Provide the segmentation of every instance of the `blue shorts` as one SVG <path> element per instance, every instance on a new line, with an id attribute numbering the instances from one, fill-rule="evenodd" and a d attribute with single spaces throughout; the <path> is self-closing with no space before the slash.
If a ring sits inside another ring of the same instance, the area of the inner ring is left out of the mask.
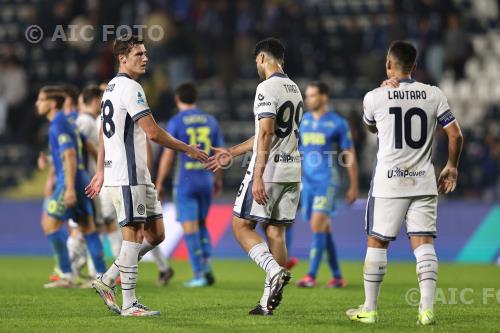
<path id="1" fill-rule="evenodd" d="M 304 220 L 310 221 L 313 212 L 320 212 L 329 215 L 330 217 L 334 217 L 336 213 L 336 206 L 335 204 L 336 194 L 338 190 L 337 186 L 330 182 L 318 183 L 314 183 L 302 182 L 301 205 L 301 209 Z"/>
<path id="2" fill-rule="evenodd" d="M 174 189 L 174 200 L 176 207 L 177 217 L 177 221 L 181 223 L 189 221 L 200 221 L 206 219 L 212 199 L 212 188 L 206 188 L 194 189 L 180 188 L 176 186 Z"/>
<path id="3" fill-rule="evenodd" d="M 75 185 L 75 189 L 77 197 L 77 201 L 76 205 L 70 208 L 67 208 L 64 203 L 65 184 L 57 184 L 53 193 L 48 199 L 46 205 L 44 208 L 48 215 L 61 221 L 65 221 L 71 219 L 77 222 L 79 217 L 93 216 L 93 209 L 92 200 L 85 196 L 84 185 Z"/>

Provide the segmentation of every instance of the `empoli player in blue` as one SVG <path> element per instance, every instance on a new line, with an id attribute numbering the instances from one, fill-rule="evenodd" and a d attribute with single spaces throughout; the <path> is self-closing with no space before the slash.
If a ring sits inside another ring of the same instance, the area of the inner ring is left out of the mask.
<path id="1" fill-rule="evenodd" d="M 46 86 L 40 90 L 36 104 L 38 114 L 47 118 L 51 123 L 49 130 L 49 142 L 55 173 L 56 181 L 55 190 L 49 199 L 46 209 L 48 213 L 43 215 L 42 226 L 44 232 L 47 236 L 58 259 L 59 266 L 63 274 L 61 279 L 45 285 L 46 288 L 67 287 L 74 287 L 74 280 L 66 244 L 67 238 L 67 233 L 62 227 L 63 222 L 70 218 L 78 222 L 80 230 L 83 234 L 94 263 L 97 273 L 103 273 L 105 269 L 102 244 L 96 231 L 93 221 L 93 211 L 91 202 L 84 194 L 84 187 L 90 180 L 84 168 L 82 150 L 82 141 L 76 126 L 70 123 L 61 109 L 65 98 L 64 93 L 60 87 Z"/>
<path id="2" fill-rule="evenodd" d="M 220 171 L 214 175 L 211 171 L 205 170 L 205 165 L 183 154 L 179 156 L 174 183 L 174 197 L 177 213 L 177 219 L 183 226 L 184 236 L 189 253 L 190 261 L 194 275 L 193 279 L 185 283 L 185 287 L 203 287 L 215 283 L 210 263 L 211 249 L 210 237 L 206 224 L 206 220 L 213 193 L 217 194 L 221 190 L 222 184 Z M 198 109 L 196 105 L 197 91 L 193 83 L 183 83 L 176 90 L 175 101 L 180 112 L 169 121 L 166 130 L 174 137 L 190 145 L 198 144 L 208 154 L 213 146 L 220 147 L 224 145 L 222 134 L 217 122 L 214 117 Z M 170 171 L 175 155 L 174 150 L 166 149 L 163 153 L 158 171 L 156 185 L 160 198 L 162 195 L 162 189 L 163 181 Z"/>
<path id="3" fill-rule="evenodd" d="M 349 127 L 345 119 L 337 113 L 328 109 L 329 88 L 324 82 L 313 82 L 306 88 L 306 105 L 310 111 L 305 114 L 300 126 L 300 150 L 303 154 L 301 207 L 304 219 L 310 221 L 313 237 L 310 255 L 310 265 L 308 274 L 297 283 L 297 287 L 314 287 L 316 283 L 316 277 L 325 249 L 328 255 L 328 262 L 333 278 L 327 283 L 326 287 L 341 287 L 345 285 L 338 262 L 334 241 L 332 236 L 331 217 L 335 216 L 336 195 L 338 191 L 339 177 L 337 168 L 339 162 L 347 167 L 350 180 L 350 185 L 346 195 L 346 200 L 349 205 L 355 201 L 358 193 L 358 182 L 357 165 Z"/>

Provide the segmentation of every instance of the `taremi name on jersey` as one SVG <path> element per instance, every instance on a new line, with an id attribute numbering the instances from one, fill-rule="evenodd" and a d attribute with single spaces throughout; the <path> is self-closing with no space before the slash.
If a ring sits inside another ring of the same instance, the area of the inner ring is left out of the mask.
<path id="1" fill-rule="evenodd" d="M 233 214 L 238 217 L 259 222 L 272 223 L 294 223 L 300 195 L 301 167 L 301 158 L 298 148 L 299 135 L 298 131 L 304 108 L 301 93 L 296 84 L 285 74 L 275 73 L 266 80 L 260 83 L 257 88 L 254 103 L 255 131 L 255 138 L 259 137 L 259 120 L 268 117 L 276 118 L 276 131 L 272 140 L 270 152 L 263 176 L 269 198 L 267 205 L 259 205 L 253 200 L 252 189 L 252 178 L 257 155 L 257 140 L 254 141 L 252 158 L 249 165 L 244 179 L 240 187 L 235 203 Z"/>

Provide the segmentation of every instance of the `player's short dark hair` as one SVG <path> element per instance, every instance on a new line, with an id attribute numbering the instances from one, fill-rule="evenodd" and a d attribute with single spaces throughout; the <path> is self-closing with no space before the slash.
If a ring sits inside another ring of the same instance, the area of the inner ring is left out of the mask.
<path id="1" fill-rule="evenodd" d="M 40 92 L 45 94 L 47 99 L 54 100 L 56 103 L 56 108 L 58 109 L 62 109 L 66 96 L 65 92 L 61 86 L 43 86 L 40 90 Z"/>
<path id="2" fill-rule="evenodd" d="M 74 85 L 70 84 L 66 84 L 62 86 L 62 88 L 66 97 L 70 98 L 72 102 L 74 105 L 78 105 L 78 103 L 79 89 Z"/>
<path id="3" fill-rule="evenodd" d="M 321 81 L 314 81 L 310 83 L 309 82 L 308 86 L 317 88 L 320 94 L 323 95 L 329 96 L 330 95 L 330 91 L 329 87 L 325 82 Z"/>
<path id="4" fill-rule="evenodd" d="M 83 102 L 85 105 L 89 105 L 92 101 L 92 100 L 96 98 L 101 99 L 103 92 L 99 87 L 99 86 L 93 84 L 85 87 L 82 91 L 82 96 Z"/>
<path id="5" fill-rule="evenodd" d="M 119 60 L 119 55 L 123 55 L 127 56 L 131 50 L 134 46 L 144 44 L 144 41 L 136 35 L 130 34 L 125 34 L 115 39 L 113 46 L 113 53 L 116 60 Z"/>
<path id="6" fill-rule="evenodd" d="M 411 43 L 407 41 L 398 40 L 394 41 L 390 44 L 389 50 L 389 54 L 394 57 L 398 65 L 404 73 L 410 73 L 412 70 L 417 58 L 417 50 L 415 46 Z"/>
<path id="7" fill-rule="evenodd" d="M 175 90 L 176 95 L 182 103 L 190 104 L 194 104 L 196 102 L 197 98 L 197 90 L 195 84 L 191 82 L 181 83 Z"/>
<path id="8" fill-rule="evenodd" d="M 257 56 L 260 52 L 264 52 L 269 54 L 276 59 L 282 62 L 283 62 L 284 58 L 285 47 L 281 41 L 275 38 L 267 38 L 263 40 L 262 40 L 257 43 L 255 47 L 254 56 Z"/>

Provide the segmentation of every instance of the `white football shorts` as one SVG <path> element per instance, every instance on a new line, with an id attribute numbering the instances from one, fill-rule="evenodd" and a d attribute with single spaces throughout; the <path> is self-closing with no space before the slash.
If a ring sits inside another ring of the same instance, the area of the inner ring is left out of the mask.
<path id="1" fill-rule="evenodd" d="M 366 210 L 365 219 L 365 229 L 368 235 L 378 238 L 385 241 L 394 241 L 404 221 L 408 236 L 429 236 L 436 237 L 436 224 L 437 196 L 430 195 L 428 196 L 422 196 L 395 198 L 391 198 L 369 197 Z"/>

